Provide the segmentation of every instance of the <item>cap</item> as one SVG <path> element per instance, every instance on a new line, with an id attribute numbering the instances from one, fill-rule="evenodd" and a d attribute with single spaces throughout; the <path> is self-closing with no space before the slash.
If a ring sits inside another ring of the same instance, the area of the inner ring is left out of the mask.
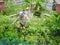
<path id="1" fill-rule="evenodd" d="M 19 12 L 20 15 L 23 15 L 23 12 Z"/>

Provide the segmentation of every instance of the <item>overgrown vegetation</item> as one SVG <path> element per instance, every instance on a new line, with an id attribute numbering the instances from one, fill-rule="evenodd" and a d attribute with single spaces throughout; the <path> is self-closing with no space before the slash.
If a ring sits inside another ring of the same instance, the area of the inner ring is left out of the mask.
<path id="1" fill-rule="evenodd" d="M 22 45 L 26 45 L 24 44 L 29 45 L 60 45 L 60 20 L 59 22 L 60 18 L 60 15 L 55 12 L 51 11 L 53 12 L 47 12 L 49 11 L 43 12 L 42 10 L 41 17 L 39 17 L 39 18 L 35 16 L 32 18 L 30 23 L 29 24 L 29 28 L 25 29 L 21 29 L 19 33 L 17 30 L 18 30 L 17 27 L 19 24 L 19 22 L 15 23 L 17 24 L 12 24 L 13 20 L 17 19 L 16 18 L 15 16 L 13 17 L 9 17 L 8 15 L 12 14 L 17 13 L 22 10 L 22 9 L 26 7 L 27 6 L 16 6 L 18 7 L 13 7 L 7 8 L 7 10 L 6 15 L 1 15 L 0 18 L 0 45 L 20 45 L 18 44 Z M 45 13 L 49 14 L 51 16 L 45 16 Z M 14 9 L 21 9 L 16 11 L 16 12 L 12 10 L 14 10 Z M 20 7 L 21 7 L 22 8 L 20 8 Z M 8 13 L 8 11 L 9 11 L 9 12 Z"/>

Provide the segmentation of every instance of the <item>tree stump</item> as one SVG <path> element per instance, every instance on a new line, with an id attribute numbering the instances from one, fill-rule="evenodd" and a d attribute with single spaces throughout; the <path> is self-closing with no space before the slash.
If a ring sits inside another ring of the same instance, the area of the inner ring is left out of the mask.
<path id="1" fill-rule="evenodd" d="M 3 13 L 5 12 L 5 2 L 0 2 L 0 12 Z"/>

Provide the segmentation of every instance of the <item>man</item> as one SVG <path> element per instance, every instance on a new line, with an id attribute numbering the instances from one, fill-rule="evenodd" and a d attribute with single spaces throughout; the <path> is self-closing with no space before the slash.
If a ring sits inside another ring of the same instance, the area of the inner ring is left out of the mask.
<path id="1" fill-rule="evenodd" d="M 28 7 L 24 10 L 19 13 L 18 15 L 19 15 L 15 21 L 14 20 L 13 24 L 17 22 L 19 20 L 20 21 L 20 25 L 18 27 L 19 29 L 22 28 L 20 29 L 29 27 L 28 22 L 29 24 L 31 17 L 32 19 L 33 13 L 33 9 L 34 11 L 35 4 L 31 4 L 30 7 Z"/>

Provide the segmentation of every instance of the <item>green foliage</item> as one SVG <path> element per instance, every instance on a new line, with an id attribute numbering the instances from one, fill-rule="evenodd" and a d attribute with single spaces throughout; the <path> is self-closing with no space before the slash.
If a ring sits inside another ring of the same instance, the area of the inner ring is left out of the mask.
<path id="1" fill-rule="evenodd" d="M 38 45 L 41 44 L 41 45 L 46 45 L 47 43 L 48 45 L 53 45 L 53 44 L 56 45 L 56 44 L 59 44 L 56 42 L 56 40 L 59 42 L 59 39 L 57 39 L 57 37 L 53 38 L 55 34 L 54 34 L 56 30 L 59 27 L 60 28 L 60 26 L 57 26 L 57 24 L 59 25 L 57 22 L 59 21 L 56 21 L 56 20 L 59 20 L 60 18 L 59 18 L 60 16 L 56 17 L 53 15 L 50 17 L 37 18 L 37 17 L 33 17 L 33 19 L 31 20 L 31 22 L 29 23 L 30 26 L 29 26 L 29 28 L 26 29 L 22 29 L 21 32 L 20 32 L 19 33 L 17 32 L 17 26 L 18 24 L 15 25 L 11 24 L 12 21 L 16 18 L 13 19 L 13 18 L 10 18 L 6 16 L 0 16 L 0 39 L 4 39 L 4 38 L 8 39 L 8 40 L 6 40 L 7 42 L 4 43 L 8 43 L 9 45 L 12 44 L 13 45 L 13 42 L 15 44 L 15 43 L 18 43 L 18 42 L 16 42 L 16 39 L 15 38 L 18 38 L 17 40 L 19 41 L 19 42 L 24 45 L 24 44 L 27 44 L 27 45 L 30 44 L 30 45 L 37 45 L 38 44 Z M 12 41 L 10 41 L 11 39 Z M 42 15 L 43 16 L 43 15 Z M 2 20 L 1 20 L 2 19 Z M 54 39 L 54 40 L 53 39 Z M 55 40 L 56 39 L 56 40 Z M 9 41 L 8 40 L 9 40 Z M 20 41 L 19 40 L 20 40 Z M 52 43 L 53 42 L 53 43 Z"/>
<path id="2" fill-rule="evenodd" d="M 19 22 L 16 23 L 16 24 L 12 24 L 13 20 L 15 20 L 16 19 L 16 17 L 14 17 L 12 18 L 7 16 L 7 15 L 14 14 L 14 13 L 17 13 L 25 8 L 30 5 L 29 4 L 28 5 L 26 5 L 27 3 L 21 6 L 16 6 L 16 7 L 14 7 L 12 6 L 12 7 L 9 7 L 7 8 L 6 15 L 2 15 L 0 16 L 0 45 L 5 45 L 6 44 L 7 45 L 8 44 L 8 45 L 19 45 L 20 44 L 20 45 L 25 45 L 26 44 L 26 45 L 59 45 L 60 42 L 60 35 L 59 35 L 60 34 L 60 21 L 59 21 L 60 20 L 60 15 L 54 12 L 48 12 L 51 16 L 45 16 L 42 13 L 40 18 L 38 18 L 34 16 L 31 20 L 31 22 L 29 23 L 29 28 L 26 29 L 20 29 L 20 32 L 18 32 L 18 28 L 17 27 L 19 25 Z M 38 1 L 44 2 L 42 0 L 36 0 L 38 2 Z M 36 6 L 39 7 L 40 5 Z M 38 12 L 41 10 L 39 9 Z M 18 10 L 15 10 L 15 9 L 18 9 Z M 35 1 L 35 0 L 32 1 Z M 29 0 L 28 0 L 29 1 Z M 40 4 L 40 3 L 39 3 Z M 44 11 L 44 10 L 43 10 Z M 43 13 L 44 13 L 44 12 Z M 58 16 L 57 16 L 58 15 Z"/>

